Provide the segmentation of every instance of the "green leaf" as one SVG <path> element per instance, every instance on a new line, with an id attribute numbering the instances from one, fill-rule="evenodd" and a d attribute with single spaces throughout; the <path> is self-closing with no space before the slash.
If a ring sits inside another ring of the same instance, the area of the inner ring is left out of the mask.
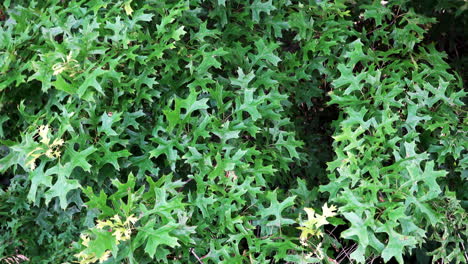
<path id="1" fill-rule="evenodd" d="M 178 239 L 170 234 L 173 231 L 177 229 L 178 225 L 174 223 L 170 223 L 160 227 L 156 227 L 154 219 L 148 222 L 144 227 L 140 228 L 138 235 L 136 239 L 140 239 L 147 240 L 145 248 L 145 252 L 153 259 L 156 251 L 159 246 L 166 245 L 172 248 L 179 246 Z"/>
<path id="2" fill-rule="evenodd" d="M 388 230 L 389 242 L 385 248 L 382 252 L 382 257 L 385 262 L 388 262 L 394 256 L 398 263 L 403 264 L 404 262 L 402 255 L 403 255 L 405 247 L 410 247 L 408 248 L 414 247 L 417 243 L 416 239 L 411 236 L 405 236 L 398 233 L 393 230 L 394 229 L 387 228 Z"/>
<path id="3" fill-rule="evenodd" d="M 338 79 L 334 80 L 332 83 L 335 88 L 338 88 L 345 87 L 344 95 L 346 95 L 350 94 L 354 91 L 359 91 L 361 90 L 363 86 L 361 83 L 366 77 L 366 72 L 361 72 L 356 77 L 353 73 L 352 67 L 348 67 L 348 66 L 343 64 L 339 64 L 337 68 L 340 71 L 341 75 Z"/>
<path id="4" fill-rule="evenodd" d="M 21 162 L 21 158 L 20 154 L 14 151 L 10 151 L 10 153 L 1 159 L 0 160 L 0 173 L 3 173 L 12 166 L 20 163 Z"/>
<path id="5" fill-rule="evenodd" d="M 55 80 L 52 84 L 55 88 L 59 90 L 64 91 L 70 94 L 74 94 L 76 92 L 74 88 L 73 89 L 73 85 L 68 82 L 67 82 L 60 74 L 56 76 L 56 82 Z"/>
<path id="6" fill-rule="evenodd" d="M 260 113 L 257 109 L 258 107 L 262 102 L 262 100 L 258 100 L 256 97 L 254 100 L 254 95 L 255 89 L 245 89 L 244 92 L 244 99 L 241 105 L 239 102 L 238 105 L 240 105 L 237 110 L 240 111 L 244 111 L 249 113 L 252 118 L 253 122 L 261 118 L 262 117 Z"/>
<path id="7" fill-rule="evenodd" d="M 193 38 L 198 40 L 201 42 L 205 42 L 205 38 L 209 37 L 212 38 L 217 38 L 220 33 L 220 31 L 215 29 L 213 30 L 211 30 L 207 29 L 207 21 L 206 21 L 201 24 L 200 24 L 198 32 L 193 36 Z M 222 3 L 222 4 L 218 2 L 219 5 L 225 5 L 225 2 Z"/>
<path id="8" fill-rule="evenodd" d="M 229 54 L 229 53 L 221 48 L 210 52 L 203 52 L 203 59 L 199 66 L 198 66 L 196 70 L 202 75 L 206 74 L 211 67 L 215 68 L 220 69 L 221 65 L 221 64 L 216 58 L 216 57 L 223 56 Z"/>
<path id="9" fill-rule="evenodd" d="M 34 170 L 29 174 L 29 179 L 31 180 L 31 184 L 29 192 L 27 196 L 28 200 L 31 202 L 35 202 L 36 200 L 36 195 L 38 187 L 42 185 L 46 186 L 47 187 L 52 187 L 52 176 L 49 174 L 44 172 L 44 169 L 46 162 L 41 162 L 41 164 Z"/>
<path id="10" fill-rule="evenodd" d="M 88 163 L 88 158 L 86 158 L 97 150 L 94 146 L 91 146 L 84 150 L 79 152 L 76 152 L 73 148 L 73 146 L 70 146 L 70 147 L 66 149 L 66 153 L 70 158 L 71 168 L 80 167 L 85 171 L 90 172 L 91 170 L 91 164 Z"/>
<path id="11" fill-rule="evenodd" d="M 255 22 L 259 22 L 261 13 L 265 13 L 270 16 L 270 12 L 277 9 L 276 8 L 276 7 L 272 5 L 272 0 L 266 1 L 268 2 L 263 2 L 260 0 L 255 0 L 250 6 L 250 8 L 252 12 L 252 20 Z"/>
<path id="12" fill-rule="evenodd" d="M 257 54 L 249 56 L 251 60 L 251 65 L 253 66 L 258 64 L 263 60 L 268 62 L 275 66 L 277 66 L 281 59 L 276 55 L 272 52 L 275 50 L 279 47 L 279 45 L 271 42 L 267 44 L 265 43 L 264 39 L 260 39 L 254 42 L 257 49 Z"/>
<path id="13" fill-rule="evenodd" d="M 158 147 L 154 149 L 149 152 L 151 158 L 154 157 L 156 158 L 164 154 L 169 162 L 172 170 L 175 170 L 175 162 L 180 159 L 180 158 L 177 152 L 177 149 L 174 147 L 176 143 L 174 140 L 168 140 L 160 138 L 154 138 L 153 141 L 157 143 Z"/>
<path id="14" fill-rule="evenodd" d="M 9 118 L 7 115 L 3 115 L 1 116 L 0 117 L 0 138 L 4 138 L 5 137 L 3 128 L 3 124 L 10 119 Z"/>
<path id="15" fill-rule="evenodd" d="M 93 254 L 96 256 L 102 256 L 108 250 L 110 250 L 116 252 L 117 248 L 117 242 L 115 236 L 112 235 L 113 233 L 106 230 L 97 229 L 93 229 L 92 234 L 94 235 L 94 239 L 90 240 L 87 249 L 84 251 L 89 254 Z"/>
<path id="16" fill-rule="evenodd" d="M 266 193 L 266 197 L 270 203 L 270 205 L 268 208 L 264 208 L 260 210 L 260 214 L 263 219 L 268 218 L 270 215 L 275 217 L 275 219 L 267 222 L 266 226 L 271 226 L 280 227 L 284 225 L 287 225 L 295 223 L 294 219 L 283 218 L 282 213 L 285 209 L 294 205 L 295 196 L 288 197 L 280 203 L 277 199 L 277 193 L 278 192 L 274 191 Z"/>
<path id="17" fill-rule="evenodd" d="M 102 166 L 105 164 L 111 164 L 116 170 L 120 170 L 119 159 L 128 157 L 132 154 L 126 149 L 124 149 L 117 151 L 112 151 L 112 147 L 114 146 L 114 142 L 108 142 L 101 145 L 103 146 L 98 149 L 98 150 L 103 152 L 105 154 L 101 157 L 95 159 Z"/>
<path id="18" fill-rule="evenodd" d="M 71 191 L 77 189 L 81 186 L 77 180 L 71 180 L 66 178 L 63 174 L 59 174 L 57 180 L 54 184 L 49 190 L 45 192 L 45 203 L 48 205 L 52 198 L 58 197 L 60 202 L 60 206 L 62 209 L 66 209 L 68 205 L 67 194 Z"/>
<path id="19" fill-rule="evenodd" d="M 112 129 L 112 125 L 117 122 L 121 120 L 121 117 L 122 113 L 121 113 L 106 112 L 101 115 L 100 122 L 101 120 L 102 124 L 99 128 L 98 126 L 98 132 L 100 133 L 104 133 L 108 136 L 116 136 L 118 135 L 115 130 Z"/>
<path id="20" fill-rule="evenodd" d="M 96 70 L 94 67 L 95 65 L 90 66 L 92 67 L 88 67 L 87 71 L 76 78 L 79 79 L 81 78 L 84 79 L 83 83 L 78 87 L 77 92 L 78 96 L 80 97 L 84 97 L 85 93 L 87 92 L 89 87 L 93 87 L 96 90 L 101 94 L 104 95 L 104 93 L 103 89 L 101 85 L 98 81 L 97 78 L 105 73 L 105 71 L 98 67 Z"/>
<path id="21" fill-rule="evenodd" d="M 365 262 L 365 253 L 366 249 L 369 244 L 369 239 L 368 228 L 364 220 L 360 216 L 353 212 L 343 212 L 342 215 L 350 222 L 351 226 L 346 230 L 341 233 L 341 237 L 354 240 L 358 242 L 358 247 L 351 255 L 351 257 L 361 263 Z"/>
<path id="22" fill-rule="evenodd" d="M 242 88 L 242 89 L 246 89 L 248 88 L 248 84 L 254 79 L 255 75 L 253 71 L 245 75 L 242 69 L 243 68 L 238 68 L 237 71 L 238 77 L 235 79 L 231 78 L 231 83 L 232 85 L 236 85 Z"/>
<path id="23" fill-rule="evenodd" d="M 101 212 L 102 217 L 110 217 L 115 215 L 115 213 L 113 209 L 107 205 L 107 194 L 102 190 L 100 191 L 99 196 L 95 195 L 91 187 L 87 185 L 87 187 L 82 189 L 82 190 L 86 195 L 88 197 L 89 201 L 85 203 L 89 208 L 92 208 L 100 210 Z"/>
<path id="24" fill-rule="evenodd" d="M 363 15 L 364 19 L 374 19 L 377 26 L 381 26 L 383 21 L 385 21 L 387 17 L 391 17 L 391 10 L 384 5 L 376 2 L 375 4 L 371 5 L 362 5 L 361 8 L 365 10 Z"/>

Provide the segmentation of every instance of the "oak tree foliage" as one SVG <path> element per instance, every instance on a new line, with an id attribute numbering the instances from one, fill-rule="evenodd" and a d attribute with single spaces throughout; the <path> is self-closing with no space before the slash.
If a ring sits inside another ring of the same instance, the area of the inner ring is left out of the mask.
<path id="1" fill-rule="evenodd" d="M 332 263 L 352 261 L 363 264 L 375 259 L 405 263 L 405 258 L 446 263 L 466 263 L 467 127 L 463 78 L 457 71 L 464 65 L 461 59 L 451 66 L 445 53 L 426 36 L 438 23 L 419 2 L 400 0 L 395 1 L 191 0 L 107 0 L 39 1 L 5 0 L 0 6 L 0 175 L 5 180 L 0 191 L 0 264 L 13 259 L 33 263 Z M 439 1 L 434 10 L 466 18 L 467 1 Z"/>

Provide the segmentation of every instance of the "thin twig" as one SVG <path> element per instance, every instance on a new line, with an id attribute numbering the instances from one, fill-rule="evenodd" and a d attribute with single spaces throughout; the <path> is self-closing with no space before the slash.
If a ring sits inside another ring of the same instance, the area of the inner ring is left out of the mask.
<path id="1" fill-rule="evenodd" d="M 463 249 L 465 258 L 468 263 L 468 255 L 464 245 L 462 241 L 461 244 L 461 245 Z M 457 234 L 458 237 L 463 241 L 463 240 L 460 235 L 461 234 Z"/>
<path id="2" fill-rule="evenodd" d="M 350 254 L 349 256 L 348 251 L 352 252 L 357 248 L 357 244 L 354 244 L 354 245 L 347 249 L 343 249 L 337 257 L 336 259 L 340 264 L 344 259 L 344 258 L 348 258 L 350 261 Z M 343 260 L 342 258 L 342 260 L 338 260 L 340 259 L 343 254 L 344 254 Z"/>
<path id="3" fill-rule="evenodd" d="M 178 191 L 179 192 L 181 192 L 187 183 L 188 183 L 193 180 L 193 178 L 189 178 L 188 180 L 184 182 L 184 185 L 179 188 Z"/>
<path id="4" fill-rule="evenodd" d="M 203 264 L 203 261 L 199 258 L 197 254 L 195 253 L 194 248 L 190 248 L 190 253 L 192 253 L 198 261 L 200 264 Z"/>

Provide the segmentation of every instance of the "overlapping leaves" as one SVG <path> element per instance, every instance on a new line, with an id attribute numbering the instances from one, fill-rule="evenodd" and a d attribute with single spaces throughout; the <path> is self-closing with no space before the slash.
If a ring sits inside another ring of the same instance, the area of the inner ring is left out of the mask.
<path id="1" fill-rule="evenodd" d="M 4 1 L 0 14 L 0 172 L 12 178 L 12 185 L 0 194 L 1 239 L 0 254 L 22 251 L 35 263 L 70 262 L 79 251 L 82 262 L 100 260 L 135 263 L 186 263 L 190 262 L 225 263 L 288 261 L 302 263 L 334 260 L 333 252 L 342 246 L 325 232 L 322 254 L 311 256 L 319 249 L 302 244 L 296 220 L 303 208 L 319 207 L 317 186 L 327 180 L 320 164 L 331 156 L 320 115 L 332 119 L 323 103 L 328 97 L 341 113 L 334 127 L 333 146 L 334 160 L 328 163 L 330 183 L 321 187 L 348 222 L 342 238 L 356 242 L 357 248 L 350 256 L 361 262 L 374 255 L 403 262 L 403 255 L 430 239 L 447 244 L 443 239 L 448 235 L 453 242 L 448 249 L 435 248 L 434 257 L 460 260 L 464 212 L 453 195 L 443 197 L 466 170 L 463 98 L 465 94 L 435 46 L 422 44 L 426 30 L 434 20 L 417 15 L 401 1 L 390 3 L 365 1 L 357 4 L 346 1 L 312 1 L 301 3 L 283 0 L 275 1 L 66 1 Z M 304 225 L 310 233 L 329 222 L 323 218 L 318 226 L 309 222 Z M 444 229 L 444 224 L 454 217 L 458 224 Z M 317 217 L 308 208 L 310 221 Z M 40 228 L 31 233 L 27 231 L 37 224 Z"/>

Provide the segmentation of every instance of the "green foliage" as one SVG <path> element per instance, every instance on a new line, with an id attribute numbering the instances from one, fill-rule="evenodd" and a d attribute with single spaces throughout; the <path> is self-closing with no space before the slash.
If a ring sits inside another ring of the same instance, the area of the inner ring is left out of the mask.
<path id="1" fill-rule="evenodd" d="M 447 56 L 427 41 L 427 32 L 438 22 L 415 11 L 408 1 L 272 1 L 150 1 L 136 0 L 114 1 L 18 1 L 3 1 L 0 12 L 0 174 L 11 182 L 0 191 L 0 260 L 27 258 L 33 263 L 253 263 L 341 263 L 352 248 L 351 258 L 362 264 L 373 258 L 402 263 L 411 255 L 458 263 L 466 262 L 465 250 L 467 189 L 466 116 L 462 78 L 446 63 Z"/>

